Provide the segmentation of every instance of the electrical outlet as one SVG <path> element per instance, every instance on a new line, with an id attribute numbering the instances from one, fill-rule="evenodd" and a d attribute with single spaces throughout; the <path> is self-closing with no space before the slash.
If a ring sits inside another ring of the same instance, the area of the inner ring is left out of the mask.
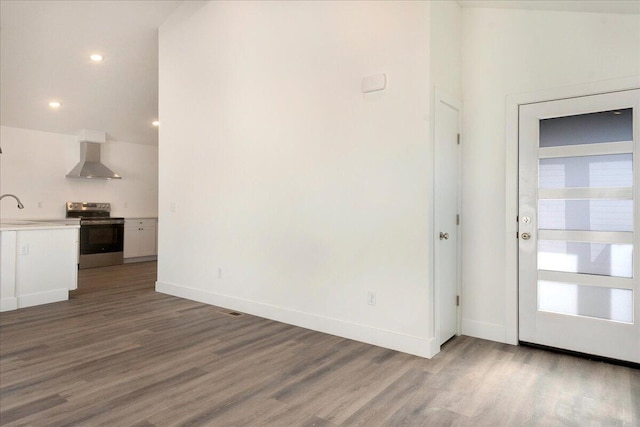
<path id="1" fill-rule="evenodd" d="M 40 208 L 44 207 L 43 206 L 43 202 L 42 201 L 38 201 L 37 203 L 37 207 Z"/>
<path id="2" fill-rule="evenodd" d="M 376 306 L 376 293 L 372 291 L 368 291 L 367 298 L 368 305 Z"/>
<path id="3" fill-rule="evenodd" d="M 222 269 L 220 268 L 218 268 L 218 278 L 221 279 L 222 279 Z"/>
<path id="4" fill-rule="evenodd" d="M 124 207 L 125 209 L 128 208 L 128 202 L 125 201 L 124 203 Z"/>
<path id="5" fill-rule="evenodd" d="M 171 202 L 170 205 L 170 211 L 172 212 L 176 212 L 176 204 L 175 202 Z"/>
<path id="6" fill-rule="evenodd" d="M 21 252 L 20 250 L 21 255 L 28 255 L 29 253 L 29 245 L 27 244 L 25 244 L 21 246 Z"/>

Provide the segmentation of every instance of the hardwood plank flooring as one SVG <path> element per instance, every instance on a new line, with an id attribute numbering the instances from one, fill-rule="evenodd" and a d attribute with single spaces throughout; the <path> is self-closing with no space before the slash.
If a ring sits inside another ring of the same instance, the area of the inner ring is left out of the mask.
<path id="1" fill-rule="evenodd" d="M 228 310 L 154 292 L 156 262 L 148 262 L 80 271 L 79 288 L 68 301 L 0 314 L 0 426 L 320 426 L 532 426 L 563 425 L 640 426 L 640 370 L 528 348 L 511 346 L 463 336 L 452 339 L 434 359 L 429 360 L 244 314 L 233 317 Z"/>

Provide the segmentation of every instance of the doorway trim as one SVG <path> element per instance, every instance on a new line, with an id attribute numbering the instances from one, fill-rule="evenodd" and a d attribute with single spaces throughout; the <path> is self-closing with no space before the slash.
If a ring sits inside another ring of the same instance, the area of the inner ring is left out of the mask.
<path id="1" fill-rule="evenodd" d="M 518 240 L 516 236 L 518 229 L 518 223 L 516 219 L 518 214 L 518 185 L 519 109 L 521 105 L 614 92 L 640 88 L 640 75 L 621 78 L 541 90 L 532 92 L 521 93 L 506 95 L 506 112 L 505 191 L 505 264 L 506 268 L 505 287 L 506 314 L 505 325 L 505 343 L 518 345 Z"/>

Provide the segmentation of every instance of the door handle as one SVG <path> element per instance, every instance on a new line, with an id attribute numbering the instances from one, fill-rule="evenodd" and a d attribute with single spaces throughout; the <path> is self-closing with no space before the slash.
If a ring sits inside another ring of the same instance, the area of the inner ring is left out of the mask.
<path id="1" fill-rule="evenodd" d="M 521 234 L 521 238 L 524 240 L 529 240 L 531 238 L 531 234 L 526 232 Z"/>
<path id="2" fill-rule="evenodd" d="M 449 239 L 449 235 L 448 233 L 440 232 L 439 235 L 439 239 L 442 240 L 447 240 Z"/>

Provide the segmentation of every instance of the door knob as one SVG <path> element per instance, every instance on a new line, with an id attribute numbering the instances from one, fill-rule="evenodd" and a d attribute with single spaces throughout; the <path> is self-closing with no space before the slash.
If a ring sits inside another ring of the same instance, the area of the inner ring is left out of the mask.
<path id="1" fill-rule="evenodd" d="M 531 234 L 526 232 L 521 234 L 521 238 L 524 240 L 529 240 L 531 238 Z"/>
<path id="2" fill-rule="evenodd" d="M 448 233 L 440 232 L 439 235 L 439 239 L 442 240 L 448 240 L 449 236 L 449 234 Z"/>

